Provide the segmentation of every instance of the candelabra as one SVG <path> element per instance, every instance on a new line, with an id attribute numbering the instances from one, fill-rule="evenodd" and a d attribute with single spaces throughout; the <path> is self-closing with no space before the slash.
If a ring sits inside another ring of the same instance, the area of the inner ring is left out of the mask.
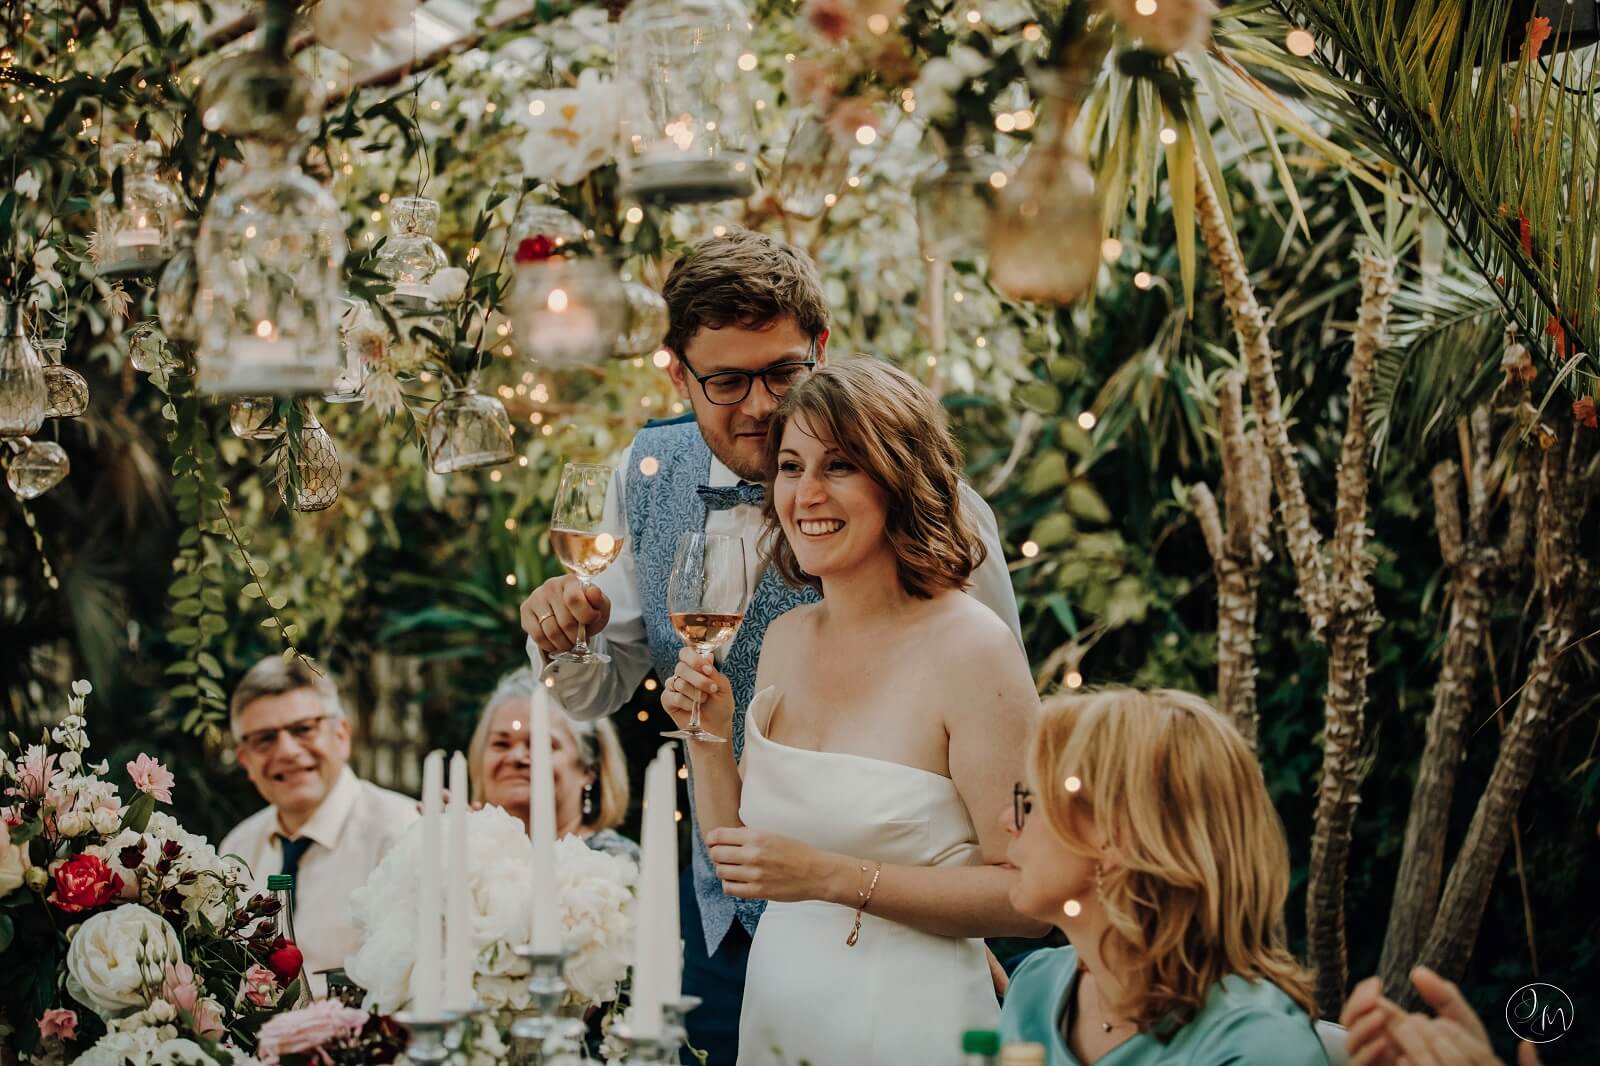
<path id="1" fill-rule="evenodd" d="M 702 1003 L 701 997 L 683 995 L 676 1000 L 663 1004 L 663 1032 L 662 1037 L 663 1051 L 661 1061 L 669 1063 L 678 1061 L 680 1051 L 687 1041 L 687 1033 L 685 1023 L 686 1016 Z"/>
<path id="2" fill-rule="evenodd" d="M 527 1062 L 541 1065 L 555 1048 L 547 1046 L 547 1042 L 573 1036 L 575 1027 L 581 1032 L 581 1022 L 561 1017 L 560 1012 L 568 987 L 562 973 L 563 966 L 570 953 L 564 949 L 548 952 L 535 950 L 530 944 L 515 949 L 516 955 L 528 961 L 530 969 L 527 985 L 530 1001 L 530 1011 L 515 1022 L 511 1029 L 511 1036 L 528 1043 L 530 1052 Z"/>
<path id="3" fill-rule="evenodd" d="M 405 1011 L 395 1015 L 395 1020 L 410 1031 L 406 1054 L 408 1060 L 414 1063 L 439 1063 L 445 1061 L 450 1053 L 450 1033 L 462 1018 L 459 1012 L 441 1010 L 436 1014 L 425 1016 L 415 1011 Z"/>

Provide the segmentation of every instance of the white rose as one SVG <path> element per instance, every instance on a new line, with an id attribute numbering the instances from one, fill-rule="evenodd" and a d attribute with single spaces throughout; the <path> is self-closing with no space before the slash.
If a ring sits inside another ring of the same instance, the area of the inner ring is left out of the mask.
<path id="1" fill-rule="evenodd" d="M 467 270 L 457 267 L 447 267 L 437 272 L 431 280 L 432 294 L 438 301 L 445 303 L 451 303 L 460 300 L 464 294 L 468 276 Z"/>
<path id="2" fill-rule="evenodd" d="M 30 864 L 26 844 L 15 845 L 10 842 L 9 828 L 0 820 L 0 897 L 4 897 L 24 884 Z"/>
<path id="3" fill-rule="evenodd" d="M 180 945 L 170 925 L 143 906 L 131 903 L 92 916 L 79 926 L 67 953 L 68 992 L 104 1016 L 146 1005 L 145 986 L 160 987 L 164 964 L 183 962 Z"/>
<path id="4" fill-rule="evenodd" d="M 78 810 L 73 810 L 61 814 L 57 820 L 57 830 L 63 837 L 76 837 L 88 832 L 91 827 L 91 822 L 88 815 Z"/>
<path id="5" fill-rule="evenodd" d="M 105 808 L 96 808 L 90 816 L 94 831 L 104 837 L 117 832 L 121 822 L 121 816 L 116 810 Z"/>

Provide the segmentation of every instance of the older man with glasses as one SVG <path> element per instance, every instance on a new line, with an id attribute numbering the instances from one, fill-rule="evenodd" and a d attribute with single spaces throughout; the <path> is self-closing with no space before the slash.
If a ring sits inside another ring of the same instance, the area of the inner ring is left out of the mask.
<path id="1" fill-rule="evenodd" d="M 417 817 L 414 800 L 358 779 L 348 765 L 352 735 L 333 683 L 301 661 L 286 662 L 274 655 L 254 664 L 236 688 L 231 699 L 231 724 L 238 762 L 269 806 L 244 820 L 220 843 L 222 853 L 238 855 L 250 866 L 258 892 L 271 874 L 296 875 L 294 925 L 307 970 L 320 988 L 318 971 L 342 967 L 346 955 L 356 947 L 356 933 L 348 918 L 348 896 L 364 883 L 397 836 Z"/>

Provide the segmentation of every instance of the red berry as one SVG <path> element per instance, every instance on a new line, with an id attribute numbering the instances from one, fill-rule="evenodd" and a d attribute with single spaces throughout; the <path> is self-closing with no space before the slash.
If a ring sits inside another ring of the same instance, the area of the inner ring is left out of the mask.
<path id="1" fill-rule="evenodd" d="M 294 943 L 285 941 L 283 945 L 274 950 L 268 955 L 266 963 L 281 984 L 287 985 L 300 975 L 303 965 L 303 954 Z"/>

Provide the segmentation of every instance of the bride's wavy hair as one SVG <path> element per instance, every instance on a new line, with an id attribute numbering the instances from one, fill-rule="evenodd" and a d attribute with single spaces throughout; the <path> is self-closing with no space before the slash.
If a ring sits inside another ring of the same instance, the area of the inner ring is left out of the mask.
<path id="1" fill-rule="evenodd" d="M 1311 976 L 1286 949 L 1283 917 L 1291 873 L 1286 838 L 1255 757 L 1232 724 L 1197 695 L 1171 690 L 1108 689 L 1057 696 L 1048 702 L 1031 746 L 1029 766 L 1036 794 L 1052 829 L 1068 848 L 1085 855 L 1107 857 L 1095 891 L 1108 922 L 1100 947 L 1105 966 L 1118 974 L 1125 997 L 1112 1011 L 1166 1040 L 1202 1008 L 1212 985 L 1227 975 L 1271 981 L 1314 1017 Z"/>
<path id="2" fill-rule="evenodd" d="M 914 378 L 888 363 L 864 357 L 822 367 L 789 391 L 770 421 L 766 452 L 768 476 L 764 514 L 763 551 L 791 585 L 821 588 L 820 580 L 802 571 L 778 521 L 773 486 L 785 428 L 794 418 L 803 418 L 811 432 L 846 456 L 884 490 L 887 496 L 886 535 L 896 556 L 899 581 L 910 595 L 927 598 L 944 589 L 962 589 L 987 552 L 970 517 L 962 510 L 959 493 L 961 457 L 938 399 Z"/>

